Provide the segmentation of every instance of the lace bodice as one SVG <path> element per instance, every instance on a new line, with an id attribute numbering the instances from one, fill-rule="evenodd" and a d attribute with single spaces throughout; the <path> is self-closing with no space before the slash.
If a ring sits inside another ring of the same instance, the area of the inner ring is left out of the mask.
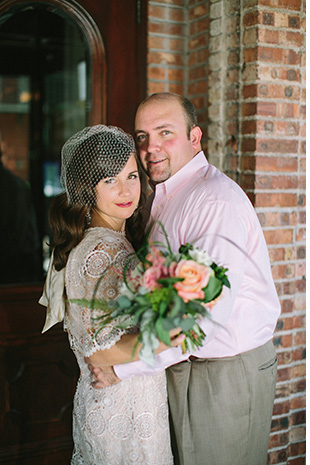
<path id="1" fill-rule="evenodd" d="M 65 282 L 66 286 L 67 300 L 84 298 L 90 300 L 94 297 L 107 300 L 115 299 L 118 295 L 123 282 L 123 270 L 127 256 L 133 252 L 133 248 L 125 237 L 125 233 L 118 232 L 98 227 L 87 230 L 84 239 L 76 248 L 71 251 L 66 268 Z M 135 331 L 134 327 L 130 330 L 118 329 L 114 327 L 117 322 L 112 322 L 101 331 L 95 339 L 94 335 L 98 327 L 94 318 L 101 313 L 68 301 L 65 319 L 65 328 L 69 333 L 71 345 L 79 364 L 82 375 L 89 373 L 84 361 L 84 357 L 92 355 L 96 350 L 108 349 L 118 341 L 123 334 Z"/>
<path id="2" fill-rule="evenodd" d="M 114 328 L 113 322 L 95 337 L 96 326 L 91 318 L 95 315 L 87 308 L 68 301 L 65 315 L 64 326 L 68 333 L 71 347 L 77 359 L 81 372 L 74 400 L 73 425 L 74 450 L 71 465 L 172 465 L 173 461 L 170 448 L 166 383 L 165 372 L 154 376 L 136 377 L 107 388 L 99 390 L 92 387 L 90 373 L 83 358 L 99 350 L 108 349 L 118 341 L 125 332 L 137 332 L 136 327 L 128 330 Z M 123 281 L 122 273 L 127 256 L 134 251 L 124 234 L 103 228 L 91 228 L 86 232 L 83 241 L 69 254 L 65 278 L 67 299 L 92 299 L 99 278 L 104 274 L 97 289 L 96 297 L 107 300 L 116 298 L 119 294 Z"/>

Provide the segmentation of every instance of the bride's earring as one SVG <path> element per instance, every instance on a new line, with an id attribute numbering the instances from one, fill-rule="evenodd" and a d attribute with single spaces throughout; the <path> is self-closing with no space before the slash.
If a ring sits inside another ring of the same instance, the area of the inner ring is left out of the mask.
<path id="1" fill-rule="evenodd" d="M 85 218 L 86 218 L 87 225 L 89 226 L 91 222 L 91 214 L 89 210 L 86 214 Z"/>

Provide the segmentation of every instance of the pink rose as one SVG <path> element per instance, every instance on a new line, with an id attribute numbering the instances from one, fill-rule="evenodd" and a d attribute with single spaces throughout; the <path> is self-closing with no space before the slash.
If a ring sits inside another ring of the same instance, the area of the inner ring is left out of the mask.
<path id="1" fill-rule="evenodd" d="M 175 277 L 175 272 L 178 265 L 178 263 L 176 262 L 172 262 L 169 267 L 168 270 L 168 272 L 171 277 Z"/>
<path id="2" fill-rule="evenodd" d="M 161 287 L 157 282 L 158 279 L 162 277 L 162 272 L 160 267 L 156 267 L 152 266 L 146 270 L 143 276 L 143 284 L 147 289 L 152 290 L 156 288 L 157 287 Z"/>
<path id="3" fill-rule="evenodd" d="M 181 260 L 178 265 L 175 271 L 176 276 L 184 279 L 183 281 L 175 283 L 174 287 L 176 288 L 180 297 L 186 302 L 193 299 L 204 299 L 204 293 L 202 289 L 207 286 L 210 276 L 210 272 L 208 268 L 192 260 Z"/>

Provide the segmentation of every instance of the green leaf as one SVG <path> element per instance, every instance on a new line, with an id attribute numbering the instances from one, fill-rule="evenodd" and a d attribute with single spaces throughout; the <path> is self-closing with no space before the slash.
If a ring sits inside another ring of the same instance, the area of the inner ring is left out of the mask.
<path id="1" fill-rule="evenodd" d="M 160 278 L 156 281 L 160 284 L 167 285 L 172 284 L 172 285 L 176 283 L 177 282 L 184 281 L 184 278 L 174 277 L 168 277 L 164 278 Z"/>
<path id="2" fill-rule="evenodd" d="M 222 290 L 222 282 L 217 278 L 213 276 L 211 276 L 209 280 L 208 285 L 203 290 L 205 293 L 205 297 L 204 302 L 209 302 L 213 300 L 219 296 Z"/>
<path id="3" fill-rule="evenodd" d="M 84 307 L 92 309 L 99 309 L 106 310 L 108 307 L 108 302 L 104 300 L 94 299 L 95 300 L 81 299 L 69 299 L 69 302 L 75 303 L 83 307 Z"/>
<path id="4" fill-rule="evenodd" d="M 172 250 L 171 247 L 168 236 L 165 229 L 163 224 L 159 221 L 158 222 L 158 223 L 160 226 L 164 235 L 166 240 L 166 244 L 169 256 L 173 256 Z"/>
<path id="5" fill-rule="evenodd" d="M 163 319 L 163 328 L 167 331 L 169 331 L 173 329 L 179 325 L 176 326 L 174 323 L 174 320 L 171 318 L 167 317 Z"/>
<path id="6" fill-rule="evenodd" d="M 155 326 L 157 333 L 159 339 L 164 343 L 169 346 L 171 346 L 170 336 L 168 331 L 164 329 L 163 324 L 163 323 L 165 320 L 163 318 L 159 317 L 156 322 Z"/>
<path id="7" fill-rule="evenodd" d="M 173 299 L 174 304 L 170 311 L 169 312 L 169 316 L 172 318 L 181 313 L 183 314 L 185 311 L 185 304 L 182 298 L 177 294 L 176 293 Z"/>
<path id="8" fill-rule="evenodd" d="M 131 307 L 132 303 L 130 299 L 126 296 L 122 295 L 119 298 L 118 296 L 117 302 L 120 307 L 124 309 L 129 308 Z"/>
<path id="9" fill-rule="evenodd" d="M 188 331 L 192 328 L 195 323 L 195 319 L 193 318 L 184 318 L 186 319 L 182 319 L 181 323 L 180 321 L 180 326 L 183 332 L 187 332 Z"/>
<path id="10" fill-rule="evenodd" d="M 189 301 L 186 305 L 186 308 L 187 312 L 193 315 L 197 314 L 202 315 L 206 315 L 207 311 L 206 309 L 200 302 L 192 300 L 193 301 Z"/>
<path id="11" fill-rule="evenodd" d="M 186 245 L 181 245 L 179 248 L 179 253 L 183 255 L 184 257 L 189 259 L 190 257 L 189 253 L 188 252 L 189 250 L 193 250 L 193 245 L 189 243 L 184 244 Z"/>
<path id="12" fill-rule="evenodd" d="M 160 302 L 159 311 L 159 313 L 162 317 L 163 316 L 167 308 L 167 305 L 169 303 L 164 300 Z"/>
<path id="13" fill-rule="evenodd" d="M 142 313 L 140 321 L 140 329 L 142 333 L 149 324 L 153 322 L 156 317 L 156 315 L 153 311 L 153 310 L 148 308 L 145 312 Z M 148 331 L 148 329 L 145 330 Z"/>

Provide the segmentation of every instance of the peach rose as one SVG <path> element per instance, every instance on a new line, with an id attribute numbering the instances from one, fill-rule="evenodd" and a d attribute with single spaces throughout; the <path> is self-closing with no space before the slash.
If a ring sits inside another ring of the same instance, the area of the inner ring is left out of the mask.
<path id="1" fill-rule="evenodd" d="M 206 267 L 192 260 L 181 260 L 178 265 L 175 271 L 176 276 L 184 279 L 183 281 L 177 282 L 174 286 L 177 290 L 180 297 L 186 302 L 193 299 L 204 299 L 204 293 L 202 289 L 207 286 L 210 276 L 210 270 Z"/>

